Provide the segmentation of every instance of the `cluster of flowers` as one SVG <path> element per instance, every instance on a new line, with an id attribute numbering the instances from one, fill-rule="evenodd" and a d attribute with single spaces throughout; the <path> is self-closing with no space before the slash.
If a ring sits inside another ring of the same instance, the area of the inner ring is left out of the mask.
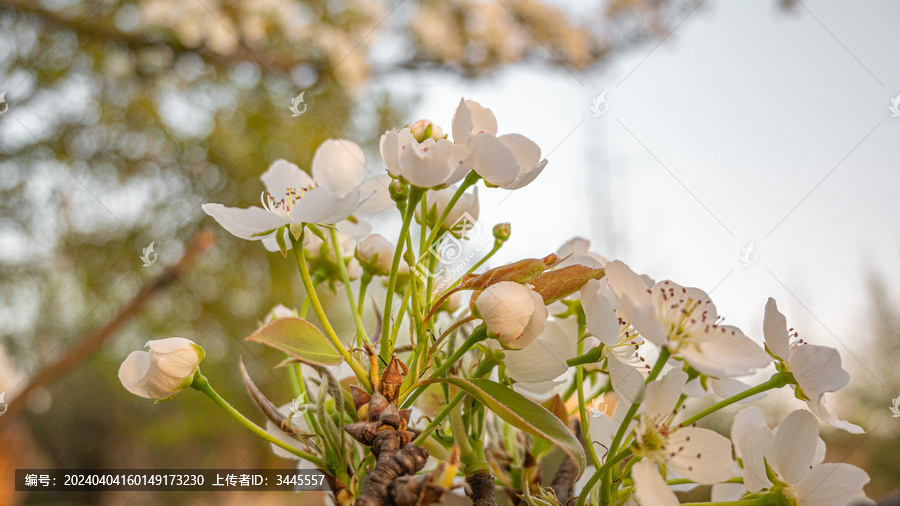
<path id="1" fill-rule="evenodd" d="M 470 494 L 480 501 L 496 487 L 530 504 L 563 504 L 577 495 L 578 504 L 677 505 L 676 488 L 712 484 L 712 500 L 750 506 L 768 504 L 835 505 L 871 503 L 862 490 L 869 476 L 851 464 L 824 464 L 824 442 L 818 437 L 818 421 L 857 434 L 863 429 L 839 418 L 826 407 L 826 396 L 850 382 L 837 350 L 800 341 L 770 298 L 764 310 L 764 347 L 722 319 L 705 291 L 637 274 L 625 264 L 591 252 L 587 241 L 576 237 L 547 257 L 520 261 L 475 273 L 509 238 L 509 224 L 494 227 L 495 247 L 463 275 L 435 284 L 433 245 L 442 240 L 466 238 L 450 227 L 463 212 L 478 219 L 477 183 L 515 190 L 532 182 L 547 165 L 537 144 L 518 134 L 497 135 L 497 121 L 489 109 L 462 99 L 452 119 L 452 141 L 438 126 L 423 120 L 383 134 L 379 149 L 388 174 L 368 177 L 363 149 L 347 140 L 325 141 L 312 158 L 311 176 L 286 160 L 275 161 L 263 175 L 262 207 L 239 209 L 208 203 L 202 208 L 231 234 L 246 240 L 261 240 L 268 250 L 294 254 L 307 294 L 301 311 L 277 307 L 249 339 L 284 352 L 298 399 L 309 401 L 275 408 L 243 373 L 247 387 L 269 420 L 266 431 L 235 410 L 214 391 L 199 370 L 203 349 L 185 338 L 150 341 L 149 352 L 133 352 L 118 373 L 126 389 L 145 398 L 165 399 L 190 386 L 205 393 L 251 430 L 276 445 L 279 455 L 300 458 L 301 466 L 331 470 L 332 499 L 343 504 L 406 504 L 401 493 L 438 500 L 454 486 L 457 472 L 466 477 Z M 695 423 L 710 414 L 788 385 L 805 405 L 770 430 L 758 408 L 746 408 L 735 416 L 730 439 Z M 396 245 L 372 231 L 371 216 L 396 208 L 404 219 Z M 556 446 L 567 454 L 550 488 L 542 486 L 539 463 Z M 374 333 L 366 329 L 366 292 L 374 278 L 384 290 Z M 347 312 L 328 315 L 316 294 L 319 287 L 346 292 Z M 387 473 L 380 466 L 390 450 L 409 476 Z M 723 399 L 689 415 L 688 400 L 710 395 Z M 339 336 L 330 322 L 339 318 L 355 322 L 355 336 Z M 774 364 L 775 372 L 768 380 L 751 387 L 746 379 Z M 342 444 L 344 430 L 364 446 Z M 310 307 L 315 311 L 319 327 L 304 320 Z M 378 457 L 375 469 L 365 465 L 370 454 Z M 489 493 L 475 484 L 487 475 Z M 387 431 L 402 445 L 379 439 Z M 398 336 L 402 327 L 409 328 L 408 343 Z"/>

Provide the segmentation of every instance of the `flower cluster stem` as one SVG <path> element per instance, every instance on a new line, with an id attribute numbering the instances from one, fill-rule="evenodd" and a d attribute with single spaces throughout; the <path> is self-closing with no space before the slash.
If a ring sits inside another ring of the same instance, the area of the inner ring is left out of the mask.
<path id="1" fill-rule="evenodd" d="M 209 383 L 208 379 L 197 371 L 191 386 L 191 387 L 205 394 L 234 418 L 245 427 L 258 436 L 267 441 L 303 459 L 308 461 L 321 468 L 323 464 L 322 460 L 311 454 L 303 451 L 273 436 L 250 420 L 236 409 L 216 392 Z"/>
<path id="2" fill-rule="evenodd" d="M 381 345 L 380 355 L 384 363 L 389 363 L 393 350 L 393 342 L 389 339 L 392 303 L 397 280 L 399 267 L 412 219 L 415 214 L 416 205 L 423 195 L 425 191 L 414 187 L 410 187 L 408 199 L 392 263 L 392 267 L 389 275 L 384 307 L 383 311 L 384 317 L 382 324 Z M 410 266 L 410 275 L 413 276 L 414 266 Z"/>
<path id="3" fill-rule="evenodd" d="M 705 417 L 734 403 L 755 395 L 772 389 L 779 388 L 787 384 L 789 380 L 786 374 L 779 372 L 773 375 L 770 379 L 763 383 L 734 395 L 719 402 L 701 411 L 681 422 L 680 427 L 688 426 Z"/>
<path id="4" fill-rule="evenodd" d="M 349 365 L 365 389 L 370 392 L 372 388 L 367 372 L 357 360 L 353 357 L 340 340 L 330 323 L 320 302 L 310 275 L 301 236 L 300 240 L 295 239 L 292 234 L 288 234 L 292 243 L 292 247 L 304 286 L 307 292 L 307 297 L 322 325 L 326 335 L 331 343 Z"/>

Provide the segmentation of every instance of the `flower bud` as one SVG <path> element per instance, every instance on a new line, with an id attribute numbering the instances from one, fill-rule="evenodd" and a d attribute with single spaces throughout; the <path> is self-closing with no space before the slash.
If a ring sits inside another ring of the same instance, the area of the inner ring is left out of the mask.
<path id="1" fill-rule="evenodd" d="M 510 238 L 511 232 L 511 223 L 501 223 L 494 226 L 493 231 L 493 235 L 496 241 L 502 243 L 506 241 Z"/>
<path id="2" fill-rule="evenodd" d="M 421 143 L 430 138 L 436 140 L 442 139 L 446 137 L 441 128 L 430 121 L 423 119 L 407 125 L 411 133 L 416 140 Z"/>
<path id="3" fill-rule="evenodd" d="M 368 236 L 357 246 L 355 255 L 364 270 L 375 275 L 385 276 L 390 274 L 395 247 L 385 238 L 379 234 L 372 234 Z"/>
<path id="4" fill-rule="evenodd" d="M 282 304 L 278 304 L 269 311 L 263 319 L 262 324 L 267 324 L 272 322 L 278 319 L 288 317 L 299 317 L 299 314 L 296 310 L 288 308 Z"/>
<path id="5" fill-rule="evenodd" d="M 190 386 L 201 362 L 205 356 L 205 349 L 189 340 L 178 337 L 164 339 L 149 341 L 146 345 L 151 351 L 136 351 L 131 353 L 122 364 L 119 370 L 118 377 L 127 390 L 136 395 L 151 399 L 168 399 L 183 389 Z"/>
<path id="6" fill-rule="evenodd" d="M 521 349 L 530 344 L 544 331 L 545 323 L 549 313 L 540 295 L 536 293 L 527 285 L 504 281 L 492 285 L 479 294 L 475 303 L 475 308 L 487 327 L 489 335 L 497 339 L 505 349 Z"/>

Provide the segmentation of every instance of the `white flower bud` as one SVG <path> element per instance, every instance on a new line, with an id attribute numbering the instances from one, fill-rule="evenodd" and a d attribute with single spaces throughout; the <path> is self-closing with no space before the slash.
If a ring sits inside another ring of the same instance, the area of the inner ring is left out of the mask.
<path id="1" fill-rule="evenodd" d="M 441 128 L 430 121 L 423 119 L 410 124 L 407 126 L 415 139 L 420 143 L 429 138 L 436 140 L 442 139 L 446 137 Z"/>
<path id="2" fill-rule="evenodd" d="M 490 286 L 479 295 L 475 303 L 476 308 L 487 327 L 488 333 L 499 341 L 502 346 L 508 349 L 521 349 L 532 343 L 544 331 L 545 323 L 549 313 L 541 296 L 532 290 L 529 285 L 524 285 L 513 282 L 499 282 Z"/>
<path id="3" fill-rule="evenodd" d="M 278 319 L 288 317 L 300 317 L 296 310 L 288 308 L 282 304 L 278 304 L 269 311 L 263 319 L 262 323 L 265 324 L 270 323 Z"/>
<path id="4" fill-rule="evenodd" d="M 356 248 L 356 257 L 364 268 L 378 275 L 386 276 L 390 273 L 395 249 L 393 245 L 383 236 L 379 234 L 373 234 L 366 237 Z"/>
<path id="5" fill-rule="evenodd" d="M 124 387 L 134 394 L 148 399 L 166 399 L 173 396 L 183 389 L 190 386 L 198 369 L 199 364 L 206 355 L 202 347 L 187 339 L 176 337 L 150 341 L 146 345 L 151 351 L 136 351 L 131 353 L 121 365 L 118 376 Z"/>

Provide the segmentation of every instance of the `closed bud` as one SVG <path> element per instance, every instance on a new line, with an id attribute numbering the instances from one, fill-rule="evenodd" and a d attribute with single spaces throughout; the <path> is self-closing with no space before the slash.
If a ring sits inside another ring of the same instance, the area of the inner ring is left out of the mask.
<path id="1" fill-rule="evenodd" d="M 427 139 L 439 140 L 447 137 L 443 132 L 440 126 L 434 125 L 431 121 L 423 119 L 407 125 L 414 138 L 420 143 L 424 142 Z"/>
<path id="2" fill-rule="evenodd" d="M 501 243 L 507 241 L 511 234 L 511 223 L 502 223 L 494 226 L 493 229 L 493 235 L 496 241 Z"/>
<path id="3" fill-rule="evenodd" d="M 150 351 L 136 351 L 131 353 L 121 365 L 118 376 L 124 387 L 137 396 L 152 399 L 167 399 L 190 386 L 205 355 L 203 348 L 187 339 L 176 337 L 166 339 L 149 341 L 146 345 Z"/>
<path id="4" fill-rule="evenodd" d="M 385 276 L 389 275 L 391 270 L 395 246 L 380 234 L 371 234 L 358 244 L 355 255 L 364 271 L 377 275 Z"/>
<path id="5" fill-rule="evenodd" d="M 544 331 L 546 319 L 549 313 L 540 295 L 535 292 L 527 285 L 504 281 L 492 285 L 480 293 L 475 303 L 477 312 L 485 323 L 489 335 L 498 340 L 503 347 L 509 349 L 521 349 L 530 344 Z"/>

